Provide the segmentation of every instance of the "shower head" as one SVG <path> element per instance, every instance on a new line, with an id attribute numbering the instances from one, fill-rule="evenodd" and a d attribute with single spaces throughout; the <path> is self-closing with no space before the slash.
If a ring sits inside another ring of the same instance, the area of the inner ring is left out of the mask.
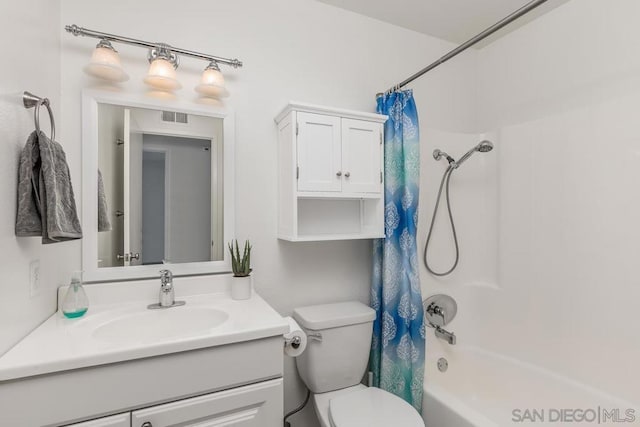
<path id="1" fill-rule="evenodd" d="M 493 145 L 490 141 L 486 140 L 484 140 L 481 142 L 475 147 L 477 151 L 484 153 L 491 151 L 493 149 Z"/>
<path id="2" fill-rule="evenodd" d="M 459 166 L 476 152 L 480 152 L 485 153 L 491 151 L 493 148 L 493 144 L 487 140 L 483 140 L 478 144 L 462 156 L 459 160 L 454 163 L 456 169 Z"/>
<path id="3" fill-rule="evenodd" d="M 444 156 L 450 164 L 454 163 L 455 161 L 454 159 L 445 152 L 438 149 L 433 150 L 433 156 L 436 161 L 440 161 Z"/>

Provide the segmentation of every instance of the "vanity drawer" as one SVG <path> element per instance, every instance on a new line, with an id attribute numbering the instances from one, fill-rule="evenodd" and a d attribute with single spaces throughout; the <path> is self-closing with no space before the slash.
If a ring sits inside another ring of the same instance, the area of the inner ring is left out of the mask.
<path id="1" fill-rule="evenodd" d="M 132 427 L 158 427 L 179 425 L 183 427 L 197 426 L 202 427 L 214 426 L 275 427 L 280 426 L 283 413 L 283 382 L 281 378 L 260 383 L 160 405 L 132 412 Z"/>
<path id="2" fill-rule="evenodd" d="M 93 420 L 70 425 L 65 427 L 131 427 L 131 413 L 126 413 L 124 414 L 114 415 Z"/>

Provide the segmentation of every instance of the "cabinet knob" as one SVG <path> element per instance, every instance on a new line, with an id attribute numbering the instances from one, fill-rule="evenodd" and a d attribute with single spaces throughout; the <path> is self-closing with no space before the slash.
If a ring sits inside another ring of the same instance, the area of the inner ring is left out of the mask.
<path id="1" fill-rule="evenodd" d="M 343 175 L 347 178 L 351 177 L 350 176 L 350 172 L 347 172 Z"/>
<path id="2" fill-rule="evenodd" d="M 342 176 L 342 172 L 340 171 L 339 170 L 336 174 L 336 176 L 341 177 Z"/>
<path id="3" fill-rule="evenodd" d="M 140 426 L 143 427 L 153 427 L 152 423 L 147 421 L 147 422 L 144 423 Z"/>

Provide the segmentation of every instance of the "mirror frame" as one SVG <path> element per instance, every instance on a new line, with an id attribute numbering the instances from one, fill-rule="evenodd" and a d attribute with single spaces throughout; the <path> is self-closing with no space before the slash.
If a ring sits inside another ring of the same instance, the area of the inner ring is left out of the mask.
<path id="1" fill-rule="evenodd" d="M 109 281 L 159 277 L 159 269 L 168 268 L 177 276 L 223 273 L 231 272 L 231 261 L 227 249 L 223 250 L 223 259 L 217 261 L 114 267 L 98 267 L 97 175 L 98 165 L 98 104 L 111 104 L 125 107 L 176 111 L 190 114 L 223 119 L 223 178 L 224 182 L 223 207 L 223 245 L 234 237 L 235 229 L 235 199 L 234 195 L 235 159 L 235 119 L 233 111 L 227 108 L 178 100 L 160 100 L 141 94 L 110 92 L 92 89 L 87 89 L 82 91 L 82 225 L 83 229 L 82 256 L 83 279 L 87 282 Z"/>

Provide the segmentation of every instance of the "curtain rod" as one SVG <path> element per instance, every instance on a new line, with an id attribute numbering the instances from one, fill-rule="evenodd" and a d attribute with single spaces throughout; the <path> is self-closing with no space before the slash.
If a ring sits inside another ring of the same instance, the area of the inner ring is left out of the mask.
<path id="1" fill-rule="evenodd" d="M 534 0 L 509 15 L 483 31 L 449 52 L 434 62 L 383 93 L 378 93 L 376 97 L 381 96 L 386 93 L 390 93 L 403 87 L 430 71 L 461 53 L 507 25 L 548 1 L 549 0 Z"/>
<path id="2" fill-rule="evenodd" d="M 212 61 L 229 65 L 235 68 L 242 67 L 244 63 L 237 59 L 229 59 L 206 54 L 170 46 L 162 43 L 154 43 L 132 38 L 101 32 L 80 27 L 74 24 L 65 26 L 65 30 L 75 36 L 83 36 L 122 43 L 152 49 L 163 47 L 169 49 L 169 51 L 183 55 L 205 60 Z"/>

